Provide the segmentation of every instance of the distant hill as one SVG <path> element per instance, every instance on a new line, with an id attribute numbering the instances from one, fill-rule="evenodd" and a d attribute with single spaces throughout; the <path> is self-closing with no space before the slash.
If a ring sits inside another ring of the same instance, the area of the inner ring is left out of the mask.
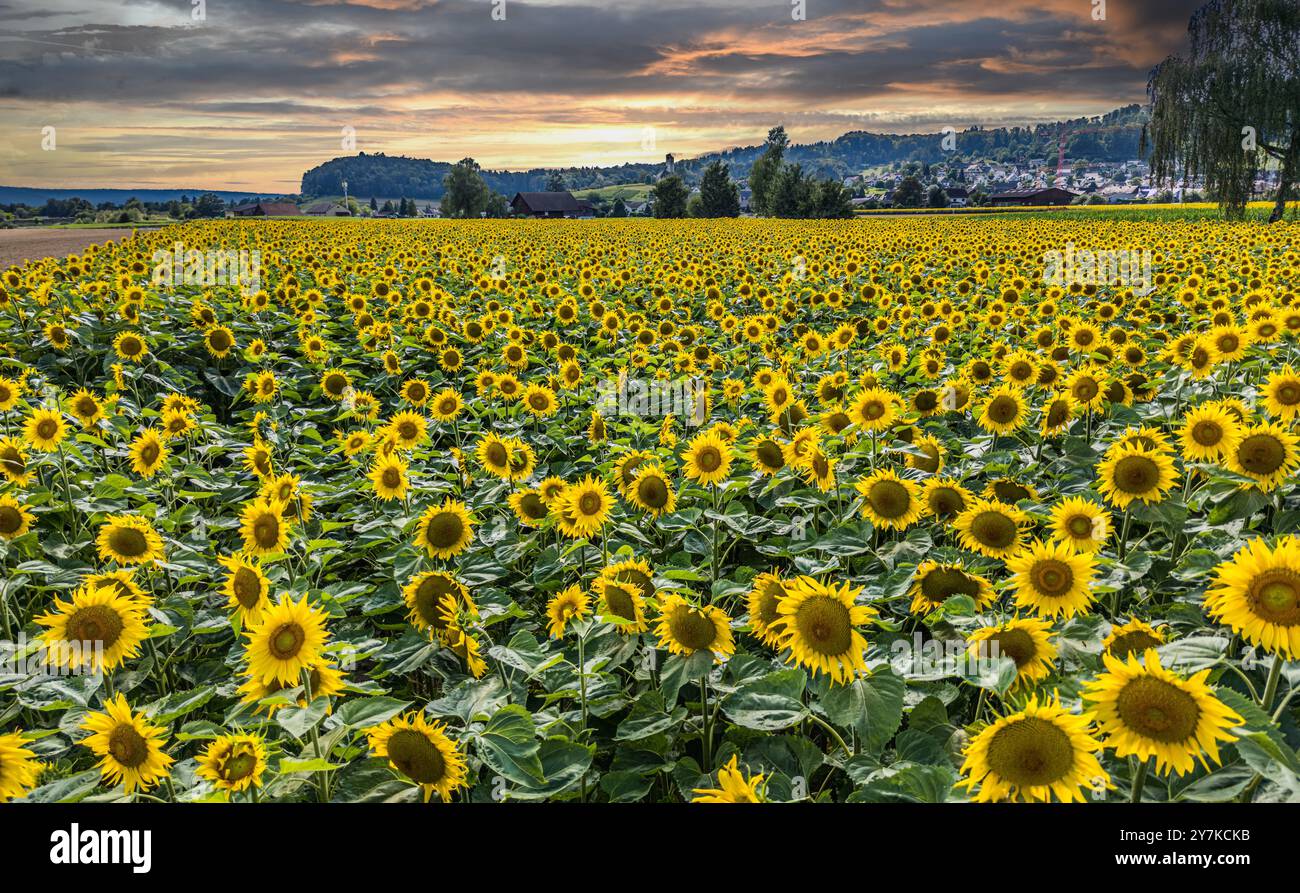
<path id="1" fill-rule="evenodd" d="M 817 176 L 843 178 L 874 166 L 911 162 L 934 163 L 962 161 L 1025 162 L 1031 159 L 1056 160 L 1061 129 L 1066 133 L 1066 157 L 1071 161 L 1118 162 L 1138 159 L 1140 134 L 1146 118 L 1141 106 L 1131 105 L 1100 116 L 1026 127 L 968 129 L 955 134 L 955 150 L 945 151 L 942 133 L 901 135 L 854 131 L 829 141 L 790 145 L 785 158 Z M 393 195 L 439 200 L 451 162 L 362 153 L 330 160 L 305 172 L 300 187 L 303 195 L 336 194 L 345 178 L 352 196 Z M 517 191 L 543 191 L 547 180 L 557 172 L 570 190 L 587 190 L 623 184 L 652 183 L 665 168 L 662 161 L 602 167 L 537 168 L 525 171 L 482 171 L 483 178 L 490 188 L 508 196 Z M 676 169 L 688 183 L 694 183 L 708 164 L 719 158 L 727 165 L 733 178 L 744 178 L 763 150 L 762 144 L 709 153 L 694 159 L 677 160 Z"/>
<path id="2" fill-rule="evenodd" d="M 120 205 L 134 197 L 143 202 L 166 202 L 185 196 L 193 198 L 208 192 L 214 192 L 226 202 L 242 201 L 247 198 L 271 198 L 269 194 L 198 189 L 77 189 L 0 186 L 0 205 L 21 204 L 32 206 L 40 206 L 50 199 L 64 199 L 79 197 L 95 205 L 108 202 Z"/>

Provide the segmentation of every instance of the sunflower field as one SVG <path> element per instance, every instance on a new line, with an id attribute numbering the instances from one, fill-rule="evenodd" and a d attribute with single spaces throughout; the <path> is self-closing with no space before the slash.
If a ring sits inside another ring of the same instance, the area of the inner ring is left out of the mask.
<path id="1" fill-rule="evenodd" d="M 1078 215 L 872 219 L 868 221 L 225 221 L 184 224 L 0 273 L 0 800 L 633 802 L 1300 801 L 1300 503 L 1294 483 L 1300 468 L 1300 226 L 1092 212 Z M 1045 281 L 1042 257 L 1067 245 L 1151 251 L 1151 286 Z M 158 279 L 169 252 L 252 251 L 259 259 L 258 284 Z"/>

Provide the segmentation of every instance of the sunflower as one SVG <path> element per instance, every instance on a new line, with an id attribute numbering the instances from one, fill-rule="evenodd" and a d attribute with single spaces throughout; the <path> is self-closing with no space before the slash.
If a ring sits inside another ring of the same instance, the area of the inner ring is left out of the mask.
<path id="1" fill-rule="evenodd" d="M 628 490 L 628 499 L 640 510 L 656 518 L 666 514 L 670 514 L 676 509 L 676 496 L 670 479 L 658 464 L 646 464 L 638 469 Z"/>
<path id="2" fill-rule="evenodd" d="M 1240 423 L 1234 415 L 1223 408 L 1212 404 L 1203 404 L 1188 411 L 1185 415 L 1180 435 L 1184 460 L 1219 461 L 1240 435 Z"/>
<path id="3" fill-rule="evenodd" d="M 114 350 L 119 359 L 140 363 L 148 352 L 148 344 L 139 333 L 131 331 L 124 331 L 116 336 L 114 343 Z"/>
<path id="4" fill-rule="evenodd" d="M 67 426 L 61 413 L 56 410 L 35 408 L 24 423 L 23 432 L 25 439 L 34 449 L 45 452 L 55 452 L 67 435 Z"/>
<path id="5" fill-rule="evenodd" d="M 921 486 L 921 500 L 927 513 L 939 519 L 945 519 L 957 516 L 967 508 L 974 498 L 970 491 L 954 478 L 928 478 Z"/>
<path id="6" fill-rule="evenodd" d="M 659 619 L 654 631 L 661 647 L 668 649 L 670 653 L 688 657 L 697 652 L 704 651 L 713 653 L 715 663 L 735 653 L 729 617 L 721 609 L 711 605 L 696 606 L 677 593 L 673 593 L 666 596 L 661 602 Z"/>
<path id="7" fill-rule="evenodd" d="M 1103 650 L 1117 657 L 1122 658 L 1134 653 L 1140 654 L 1150 648 L 1156 648 L 1166 642 L 1165 632 L 1134 616 L 1125 624 L 1112 626 L 1111 630 L 1103 642 Z"/>
<path id="8" fill-rule="evenodd" d="M 1226 624 L 1249 642 L 1292 661 L 1300 655 L 1300 540 L 1288 536 L 1271 549 L 1262 538 L 1252 539 L 1216 569 L 1214 579 L 1204 598 L 1204 609 L 1215 621 Z"/>
<path id="9" fill-rule="evenodd" d="M 967 596 L 974 602 L 977 611 L 983 611 L 998 599 L 989 581 L 981 575 L 968 572 L 960 565 L 928 560 L 923 562 L 916 568 L 911 587 L 907 594 L 911 601 L 909 611 L 923 616 L 941 607 L 949 598 L 956 596 Z"/>
<path id="10" fill-rule="evenodd" d="M 1205 681 L 1211 673 L 1210 667 L 1186 679 L 1162 666 L 1156 649 L 1147 649 L 1140 662 L 1137 654 L 1130 654 L 1126 661 L 1109 654 L 1102 655 L 1107 671 L 1087 685 L 1083 693 L 1084 700 L 1091 703 L 1091 715 L 1104 737 L 1103 744 L 1121 757 L 1134 756 L 1143 762 L 1155 756 L 1157 772 L 1182 775 L 1193 770 L 1198 759 L 1208 771 L 1210 762 L 1220 764 L 1219 743 L 1237 738 L 1229 730 L 1243 724 L 1244 719 L 1215 696 Z"/>
<path id="11" fill-rule="evenodd" d="M 968 659 L 976 662 L 1008 657 L 1016 664 L 1015 687 L 1035 684 L 1049 677 L 1058 655 L 1057 647 L 1052 643 L 1051 622 L 1042 619 L 1015 617 L 996 625 L 983 627 L 974 631 L 967 640 L 970 645 Z"/>
<path id="12" fill-rule="evenodd" d="M 403 400 L 418 407 L 423 407 L 429 399 L 430 389 L 428 382 L 419 378 L 413 378 L 403 383 L 399 394 Z M 455 391 L 449 389 L 444 392 L 458 396 Z M 455 409 L 459 410 L 459 404 Z"/>
<path id="13" fill-rule="evenodd" d="M 247 630 L 245 652 L 250 676 L 265 684 L 277 682 L 283 685 L 296 685 L 301 681 L 304 670 L 309 670 L 322 663 L 322 649 L 329 638 L 325 626 L 326 614 L 310 607 L 305 594 L 298 603 L 288 598 L 265 609 L 259 622 Z"/>
<path id="14" fill-rule="evenodd" d="M 827 673 L 835 683 L 849 683 L 857 673 L 867 671 L 864 656 L 867 643 L 857 628 L 868 621 L 876 613 L 871 607 L 854 603 L 862 588 L 854 589 L 847 582 L 838 587 L 822 583 L 807 575 L 785 582 L 786 595 L 778 604 L 781 626 L 777 632 L 779 648 L 790 651 L 788 662 L 799 664 L 814 672 Z"/>
<path id="15" fill-rule="evenodd" d="M 127 795 L 137 789 L 148 790 L 168 776 L 168 767 L 175 761 L 162 750 L 166 742 L 166 729 L 148 724 L 142 714 L 134 714 L 123 694 L 119 693 L 105 703 L 105 711 L 90 714 L 80 727 L 93 733 L 80 742 L 100 758 L 99 764 L 103 780 L 110 785 L 122 784 Z"/>
<path id="16" fill-rule="evenodd" d="M 449 574 L 441 571 L 427 571 L 418 574 L 407 583 L 402 592 L 404 601 L 408 610 L 408 620 L 417 630 L 427 633 L 430 638 L 443 635 L 461 612 L 476 616 L 479 610 L 466 587 Z"/>
<path id="17" fill-rule="evenodd" d="M 249 501 L 242 510 L 240 530 L 244 551 L 250 555 L 261 556 L 284 552 L 288 548 L 291 520 L 285 517 L 286 503 L 277 499 L 264 497 Z"/>
<path id="18" fill-rule="evenodd" d="M 1027 414 L 1022 394 L 1015 387 L 1004 385 L 993 390 L 980 409 L 978 424 L 987 431 L 997 434 L 1007 434 L 1015 431 L 1024 425 Z"/>
<path id="19" fill-rule="evenodd" d="M 204 335 L 205 348 L 212 356 L 219 359 L 226 357 L 237 345 L 232 331 L 227 326 L 213 326 Z"/>
<path id="20" fill-rule="evenodd" d="M 855 489 L 863 497 L 862 514 L 876 527 L 884 529 L 903 530 L 917 521 L 923 513 L 925 505 L 920 498 L 920 490 L 916 484 L 899 476 L 890 469 L 882 469 L 857 482 Z"/>
<path id="21" fill-rule="evenodd" d="M 158 429 L 150 427 L 140 432 L 132 442 L 129 449 L 132 471 L 144 478 L 150 478 L 159 471 L 168 459 L 168 449 Z"/>
<path id="22" fill-rule="evenodd" d="M 851 408 L 851 416 L 855 424 L 864 431 L 875 432 L 886 430 L 893 424 L 897 409 L 897 398 L 893 393 L 876 387 L 863 389 L 854 399 Z"/>
<path id="23" fill-rule="evenodd" d="M 428 422 L 426 417 L 418 413 L 407 411 L 401 411 L 393 415 L 388 424 L 387 430 L 392 433 L 399 448 L 405 450 L 410 450 L 427 439 L 427 428 Z"/>
<path id="24" fill-rule="evenodd" d="M 351 386 L 351 380 L 347 373 L 335 368 L 330 368 L 323 372 L 319 381 L 319 387 L 326 398 L 335 402 L 341 401 Z"/>
<path id="25" fill-rule="evenodd" d="M 1278 422 L 1256 424 L 1242 429 L 1239 435 L 1225 451 L 1224 464 L 1233 473 L 1252 479 L 1259 490 L 1268 491 L 1274 489 L 1292 475 L 1300 465 L 1300 439 Z"/>
<path id="26" fill-rule="evenodd" d="M 687 449 L 683 455 L 686 476 L 703 484 L 717 484 L 726 479 L 730 471 L 732 459 L 732 451 L 730 445 L 715 433 L 705 432 L 693 438 L 688 444 Z"/>
<path id="27" fill-rule="evenodd" d="M 98 397 L 85 388 L 79 388 L 68 400 L 66 406 L 68 412 L 75 417 L 82 426 L 86 428 L 92 427 L 105 417 L 103 404 Z"/>
<path id="28" fill-rule="evenodd" d="M 782 620 L 778 605 L 787 595 L 784 582 L 778 574 L 769 572 L 756 576 L 752 582 L 748 598 L 748 610 L 751 633 L 769 647 L 777 648 Z"/>
<path id="29" fill-rule="evenodd" d="M 739 768 L 737 755 L 733 754 L 727 764 L 718 771 L 719 788 L 699 788 L 693 789 L 692 803 L 764 803 L 765 795 L 764 774 L 758 774 L 747 777 Z"/>
<path id="30" fill-rule="evenodd" d="M 752 465 L 761 473 L 767 476 L 775 475 L 786 463 L 784 452 L 781 445 L 771 437 L 761 437 L 751 445 L 749 452 L 749 458 Z"/>
<path id="31" fill-rule="evenodd" d="M 479 442 L 476 451 L 477 458 L 487 472 L 501 479 L 508 479 L 511 474 L 511 446 L 510 441 L 504 439 L 493 433 L 486 433 Z"/>
<path id="32" fill-rule="evenodd" d="M 589 596 L 584 592 L 581 586 L 573 585 L 552 596 L 546 605 L 546 614 L 548 621 L 548 630 L 552 638 L 561 639 L 569 623 L 588 617 L 591 609 Z"/>
<path id="33" fill-rule="evenodd" d="M 1086 613 L 1095 600 L 1091 587 L 1096 568 L 1092 554 L 1088 552 L 1077 552 L 1070 544 L 1050 541 L 1046 542 L 1034 541 L 1021 552 L 1006 559 L 1007 569 L 1012 573 L 1015 586 L 1015 603 L 1019 608 L 1031 610 L 1047 618 L 1069 618 L 1080 613 Z"/>
<path id="34" fill-rule="evenodd" d="M 564 523 L 561 527 L 567 535 L 578 537 L 589 537 L 597 533 L 609 519 L 614 505 L 614 499 L 605 481 L 592 475 L 584 479 L 569 485 L 557 504 Z"/>
<path id="35" fill-rule="evenodd" d="M 1062 802 L 1085 802 L 1084 788 L 1092 790 L 1097 781 L 1114 788 L 1096 755 L 1102 746 L 1092 734 L 1088 718 L 1068 713 L 1053 699 L 1045 699 L 1041 705 L 1035 694 L 1022 710 L 999 718 L 980 732 L 967 746 L 961 772 L 967 777 L 958 784 L 969 789 L 980 787 L 974 799 L 980 802 L 1050 802 L 1053 796 Z"/>
<path id="36" fill-rule="evenodd" d="M 98 555 L 102 560 L 115 562 L 123 565 L 150 564 L 163 558 L 163 545 L 161 537 L 147 519 L 139 515 L 119 515 L 109 517 L 100 528 L 97 538 Z"/>
<path id="37" fill-rule="evenodd" d="M 555 414 L 558 408 L 556 396 L 552 389 L 538 384 L 530 384 L 524 390 L 521 400 L 526 410 L 535 417 L 540 418 L 547 417 Z"/>
<path id="38" fill-rule="evenodd" d="M 386 759 L 390 765 L 421 788 L 426 803 L 436 790 L 442 802 L 448 802 L 457 790 L 468 787 L 468 774 L 464 756 L 456 742 L 447 735 L 444 724 L 426 722 L 422 713 L 413 711 L 365 730 L 371 751 L 375 756 Z"/>
<path id="39" fill-rule="evenodd" d="M 612 623 L 621 634 L 628 635 L 643 632 L 649 628 L 644 613 L 646 597 L 638 581 L 620 579 L 613 575 L 608 575 L 608 569 L 593 583 L 593 591 L 598 599 L 597 613 L 604 621 Z"/>
<path id="40" fill-rule="evenodd" d="M 32 477 L 27 464 L 27 455 L 22 442 L 14 438 L 4 437 L 0 439 L 0 472 L 5 480 L 20 487 L 25 487 Z"/>
<path id="41" fill-rule="evenodd" d="M 1150 504 L 1161 502 L 1178 478 L 1169 455 L 1161 451 L 1146 449 L 1140 446 L 1116 444 L 1109 449 L 1097 469 L 1100 491 L 1105 498 L 1120 509 L 1126 509 L 1135 501 Z"/>
<path id="42" fill-rule="evenodd" d="M 35 786 L 40 772 L 41 765 L 34 752 L 24 746 L 25 742 L 20 732 L 16 731 L 11 733 L 0 735 L 0 804 L 22 796 Z"/>
<path id="43" fill-rule="evenodd" d="M 429 412 L 435 420 L 442 422 L 454 421 L 460 414 L 464 405 L 461 395 L 452 388 L 444 388 L 435 395 L 429 402 Z M 409 382 L 406 384 L 411 385 L 416 382 Z"/>
<path id="44" fill-rule="evenodd" d="M 25 387 L 23 381 L 0 376 L 0 412 L 7 412 L 13 409 L 22 397 Z"/>
<path id="45" fill-rule="evenodd" d="M 1281 369 L 1271 373 L 1263 386 L 1264 407 L 1271 416 L 1285 420 L 1294 419 L 1300 412 L 1300 377 L 1289 363 Z"/>
<path id="46" fill-rule="evenodd" d="M 537 489 L 530 488 L 521 490 L 511 494 L 508 499 L 508 504 L 522 525 L 532 527 L 540 526 L 548 516 L 549 510 L 539 493 Z"/>
<path id="47" fill-rule="evenodd" d="M 1050 524 L 1053 538 L 1072 547 L 1078 552 L 1097 552 L 1105 546 L 1110 533 L 1110 513 L 1087 498 L 1081 497 L 1067 497 L 1054 506 L 1051 513 Z"/>
<path id="48" fill-rule="evenodd" d="M 1054 436 L 1063 432 L 1068 428 L 1075 413 L 1075 405 L 1068 393 L 1058 392 L 1051 397 L 1042 410 L 1041 428 L 1040 432 L 1043 437 Z"/>
<path id="49" fill-rule="evenodd" d="M 234 554 L 217 559 L 219 563 L 228 570 L 221 591 L 227 598 L 227 608 L 238 613 L 244 624 L 256 624 L 269 604 L 270 584 L 256 557 Z"/>
<path id="50" fill-rule="evenodd" d="M 376 497 L 385 500 L 404 499 L 410 484 L 408 466 L 399 456 L 390 455 L 377 457 L 369 475 Z"/>
<path id="51" fill-rule="evenodd" d="M 441 505 L 429 507 L 421 517 L 416 534 L 416 543 L 423 548 L 431 558 L 450 558 L 465 550 L 473 540 L 473 526 L 477 523 L 468 512 L 464 503 L 446 498 Z"/>
<path id="52" fill-rule="evenodd" d="M 258 477 L 264 479 L 271 477 L 274 473 L 271 450 L 259 437 L 245 449 L 243 459 L 244 467 Z"/>
<path id="53" fill-rule="evenodd" d="M 1019 551 L 1023 544 L 1023 527 L 1027 522 L 1027 516 L 1017 508 L 994 500 L 972 499 L 965 510 L 956 516 L 952 522 L 963 547 L 992 558 L 1007 558 Z"/>
<path id="54" fill-rule="evenodd" d="M 85 584 L 74 591 L 70 601 L 55 600 L 54 612 L 36 617 L 36 622 L 48 629 L 41 635 L 47 662 L 74 670 L 84 667 L 91 673 L 113 670 L 138 654 L 142 642 L 148 637 L 143 607 L 132 599 L 119 593 L 117 587 L 107 584 Z"/>
<path id="55" fill-rule="evenodd" d="M 197 774 L 212 782 L 215 787 L 228 793 L 235 793 L 261 786 L 263 775 L 267 768 L 266 749 L 263 739 L 257 735 L 241 733 L 220 736 L 210 743 L 198 761 Z"/>
<path id="56" fill-rule="evenodd" d="M 24 505 L 8 494 L 0 496 L 0 539 L 7 540 L 12 540 L 25 534 L 31 529 L 34 517 Z"/>
<path id="57" fill-rule="evenodd" d="M 481 655 L 481 646 L 477 638 L 467 630 L 463 628 L 458 620 L 453 620 L 441 639 L 449 650 L 464 661 L 468 672 L 476 679 L 481 678 L 485 674 L 487 666 Z"/>

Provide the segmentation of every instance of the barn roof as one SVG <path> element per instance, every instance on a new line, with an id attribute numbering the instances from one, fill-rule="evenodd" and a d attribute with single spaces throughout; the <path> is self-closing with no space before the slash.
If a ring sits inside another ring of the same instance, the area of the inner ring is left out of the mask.
<path id="1" fill-rule="evenodd" d="M 577 213 L 583 210 L 581 203 L 568 191 L 559 192 L 517 192 L 511 202 L 512 206 L 521 203 L 529 211 L 537 213 Z"/>

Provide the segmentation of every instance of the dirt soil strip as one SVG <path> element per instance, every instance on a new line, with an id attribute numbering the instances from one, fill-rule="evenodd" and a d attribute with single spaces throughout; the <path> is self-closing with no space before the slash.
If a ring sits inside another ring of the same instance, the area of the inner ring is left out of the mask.
<path id="1" fill-rule="evenodd" d="M 87 245 L 113 240 L 118 242 L 131 237 L 136 230 L 131 228 L 67 229 L 33 228 L 0 230 L 0 269 L 47 257 L 61 257 L 83 250 Z"/>

